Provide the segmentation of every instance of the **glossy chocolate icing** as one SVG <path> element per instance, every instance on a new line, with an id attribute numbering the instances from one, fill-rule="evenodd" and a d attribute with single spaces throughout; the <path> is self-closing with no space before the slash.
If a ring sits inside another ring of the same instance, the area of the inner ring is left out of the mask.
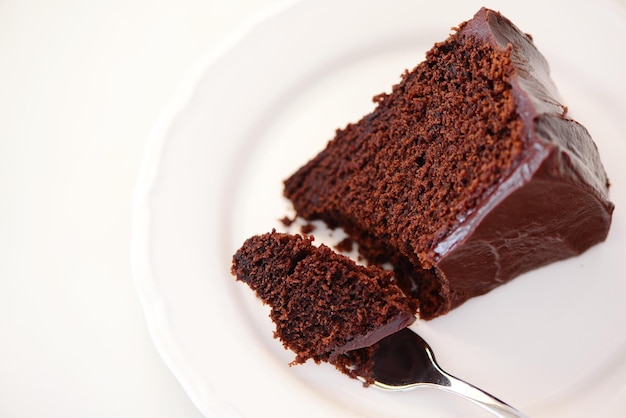
<path id="1" fill-rule="evenodd" d="M 360 266 L 347 257 L 336 253 L 325 245 L 313 246 L 311 237 L 272 232 L 248 238 L 233 257 L 232 272 L 236 279 L 247 284 L 263 302 L 271 307 L 270 316 L 276 326 L 275 337 L 279 338 L 285 346 L 297 354 L 294 363 L 304 363 L 308 358 L 317 361 L 331 361 L 344 352 L 370 346 L 381 339 L 402 329 L 415 321 L 414 311 L 418 308 L 394 283 L 392 273 L 373 266 Z"/>
<path id="2" fill-rule="evenodd" d="M 614 206 L 608 199 L 608 181 L 597 149 L 586 128 L 570 118 L 549 75 L 549 65 L 529 37 L 498 12 L 483 8 L 470 21 L 463 23 L 451 37 L 428 52 L 426 60 L 405 76 L 390 94 L 377 97 L 377 110 L 339 132 L 324 150 L 285 182 L 285 195 L 292 200 L 299 215 L 307 219 L 322 219 L 332 227 L 340 226 L 359 244 L 360 253 L 372 263 L 392 262 L 402 289 L 420 301 L 420 317 L 428 319 L 444 314 L 471 297 L 481 295 L 527 271 L 578 254 L 607 238 Z M 504 157 L 502 150 L 492 154 L 461 150 L 460 146 L 489 143 L 512 143 L 516 153 Z M 433 202 L 429 199 L 475 189 L 476 184 L 484 185 L 479 194 Z M 499 95 L 508 97 L 506 103 L 493 104 Z M 461 112 L 457 109 L 470 99 L 475 101 Z M 497 166 L 494 172 L 480 171 L 488 165 Z M 477 82 L 490 77 L 491 85 Z M 432 179 L 443 179 L 435 187 Z M 454 213 L 454 218 L 445 218 L 446 213 Z M 491 100 L 475 100 L 484 95 Z M 459 124 L 445 122 L 459 119 Z M 511 122 L 509 110 L 516 120 Z M 464 178 L 463 172 L 473 172 Z"/>
<path id="3" fill-rule="evenodd" d="M 499 48 L 511 48 L 517 75 L 510 80 L 519 114 L 524 121 L 525 131 L 530 145 L 524 158 L 514 171 L 496 187 L 478 209 L 459 224 L 435 247 L 435 270 L 449 290 L 450 308 L 457 306 L 470 297 L 484 293 L 522 273 L 557 260 L 580 254 L 591 246 L 604 240 L 608 233 L 614 206 L 608 199 L 608 181 L 595 144 L 585 128 L 567 116 L 567 108 L 559 102 L 557 90 L 550 78 L 548 65 L 544 57 L 538 52 L 529 36 L 524 34 L 499 13 L 483 8 L 459 31 L 459 35 L 479 37 Z"/>

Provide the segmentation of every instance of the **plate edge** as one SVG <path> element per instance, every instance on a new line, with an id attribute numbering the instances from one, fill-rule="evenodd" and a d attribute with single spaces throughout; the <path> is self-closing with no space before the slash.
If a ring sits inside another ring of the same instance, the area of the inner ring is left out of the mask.
<path id="1" fill-rule="evenodd" d="M 168 132 L 176 119 L 192 100 L 197 86 L 208 69 L 230 50 L 243 42 L 258 25 L 289 10 L 303 0 L 281 0 L 254 13 L 230 30 L 191 67 L 184 76 L 148 134 L 138 175 L 133 191 L 131 205 L 131 234 L 130 247 L 132 279 L 143 313 L 149 336 L 159 355 L 197 409 L 205 416 L 242 417 L 235 407 L 220 400 L 211 385 L 185 361 L 184 351 L 172 336 L 173 332 L 167 310 L 167 305 L 152 271 L 150 240 L 151 208 L 151 194 L 158 181 L 158 169 L 161 163 Z"/>

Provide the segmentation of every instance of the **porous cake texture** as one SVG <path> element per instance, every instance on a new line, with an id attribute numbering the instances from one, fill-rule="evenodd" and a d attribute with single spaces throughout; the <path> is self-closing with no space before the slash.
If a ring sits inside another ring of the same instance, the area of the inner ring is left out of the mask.
<path id="1" fill-rule="evenodd" d="M 360 253 L 373 264 L 392 263 L 403 291 L 419 301 L 421 318 L 429 319 L 444 314 L 474 296 L 481 295 L 531 269 L 578 254 L 607 237 L 614 205 L 608 199 L 609 183 L 595 145 L 586 129 L 569 117 L 550 78 L 548 65 L 529 37 L 498 12 L 483 8 L 469 21 L 461 24 L 446 41 L 436 44 L 417 67 L 405 73 L 389 93 L 375 96 L 376 110 L 337 132 L 326 148 L 285 181 L 284 193 L 292 202 L 298 215 L 308 220 L 323 219 L 331 228 L 340 227 L 358 244 Z"/>
<path id="2" fill-rule="evenodd" d="M 375 266 L 366 267 L 358 265 L 348 257 L 338 254 L 325 245 L 312 246 L 312 238 L 274 232 L 248 238 L 233 257 L 232 272 L 238 280 L 246 283 L 262 301 L 271 307 L 270 317 L 276 326 L 275 337 L 279 338 L 285 346 L 297 354 L 293 364 L 305 362 L 308 358 L 317 361 L 334 361 L 340 354 L 368 346 L 414 322 L 417 308 L 415 301 L 407 297 L 396 285 L 391 271 L 385 271 Z"/>

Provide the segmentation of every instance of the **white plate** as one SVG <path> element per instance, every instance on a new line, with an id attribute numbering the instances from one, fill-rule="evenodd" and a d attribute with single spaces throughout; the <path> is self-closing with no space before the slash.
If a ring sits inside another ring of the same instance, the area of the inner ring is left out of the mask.
<path id="1" fill-rule="evenodd" d="M 404 69 L 415 66 L 434 42 L 446 39 L 450 27 L 470 18 L 482 4 L 466 1 L 392 1 L 302 0 L 270 12 L 243 27 L 195 71 L 158 124 L 150 141 L 134 199 L 133 238 L 134 276 L 152 338 L 161 355 L 203 414 L 216 417 L 297 416 L 447 417 L 483 415 L 475 406 L 432 388 L 406 393 L 387 393 L 362 386 L 325 365 L 287 366 L 294 356 L 272 338 L 273 327 L 263 307 L 242 284 L 235 282 L 229 271 L 232 254 L 248 236 L 282 226 L 277 220 L 290 212 L 290 205 L 282 196 L 282 180 L 322 148 L 338 128 L 372 110 L 371 96 L 390 89 Z M 527 274 L 485 296 L 474 299 L 444 317 L 414 326 L 433 346 L 443 367 L 537 417 L 619 416 L 626 411 L 626 270 L 623 264 L 626 253 L 626 140 L 624 126 L 626 87 L 622 77 L 626 62 L 626 20 L 623 7 L 613 3 L 537 2 L 491 3 L 532 36 L 551 64 L 555 80 L 572 114 L 588 127 L 596 140 L 613 185 L 610 193 L 617 207 L 609 239 L 580 256 Z"/>

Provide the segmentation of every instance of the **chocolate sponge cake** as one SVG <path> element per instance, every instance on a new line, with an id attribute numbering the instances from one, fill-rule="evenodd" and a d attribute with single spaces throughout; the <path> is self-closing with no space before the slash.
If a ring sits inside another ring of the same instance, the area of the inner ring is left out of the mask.
<path id="1" fill-rule="evenodd" d="M 232 272 L 238 280 L 246 282 L 262 301 L 271 306 L 270 316 L 276 326 L 275 336 L 297 355 L 294 363 L 302 363 L 309 359 L 334 362 L 337 356 L 347 351 L 367 347 L 412 323 L 415 319 L 416 304 L 396 286 L 392 272 L 383 270 L 375 266 L 366 267 L 358 265 L 347 257 L 336 253 L 325 245 L 313 246 L 312 238 L 273 232 L 248 238 L 233 257 Z"/>
<path id="2" fill-rule="evenodd" d="M 321 219 L 331 227 L 341 227 L 358 243 L 361 254 L 374 264 L 391 262 L 405 291 L 420 301 L 420 316 L 427 319 L 442 315 L 474 296 L 481 295 L 531 269 L 579 254 L 607 237 L 614 205 L 608 199 L 608 181 L 595 144 L 585 128 L 570 118 L 549 75 L 549 66 L 530 38 L 499 13 L 483 8 L 469 21 L 461 24 L 445 41 L 435 45 L 417 67 L 405 73 L 389 94 L 377 95 L 375 111 L 338 131 L 326 148 L 284 182 L 284 195 L 291 200 L 298 215 L 308 220 Z"/>

